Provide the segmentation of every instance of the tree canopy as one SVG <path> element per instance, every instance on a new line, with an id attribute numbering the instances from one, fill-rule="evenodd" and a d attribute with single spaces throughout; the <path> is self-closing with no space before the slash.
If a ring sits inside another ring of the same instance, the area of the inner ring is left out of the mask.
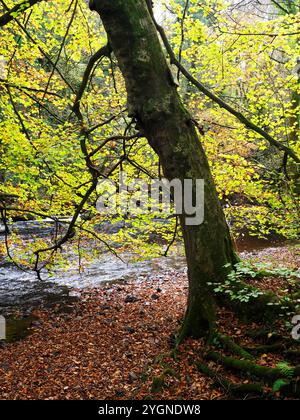
<path id="1" fill-rule="evenodd" d="M 105 32 L 96 15 L 91 14 L 85 1 L 75 0 L 66 5 L 63 1 L 34 1 L 2 2 L 0 54 L 1 60 L 1 144 L 1 193 L 17 197 L 1 211 L 8 217 L 76 216 L 67 236 L 71 237 L 74 228 L 84 236 L 95 235 L 94 226 L 103 220 L 93 205 L 98 197 L 93 176 L 117 179 L 120 170 L 126 170 L 131 176 L 154 177 L 160 172 L 160 162 L 127 115 L 124 82 L 115 59 L 107 45 Z M 175 78 L 179 78 L 179 90 L 200 131 L 227 218 L 235 234 L 249 227 L 252 234 L 267 235 L 274 232 L 293 239 L 298 234 L 299 200 L 299 3 L 291 2 L 270 1 L 266 7 L 257 2 L 231 2 L 220 0 L 205 0 L 199 8 L 199 1 L 172 1 L 156 2 L 158 18 L 165 28 L 162 36 Z M 167 242 L 174 234 L 160 226 L 150 226 L 148 216 L 138 221 L 144 225 L 144 236 L 159 228 Z M 125 245 L 140 248 L 140 237 L 135 239 L 123 230 L 118 233 Z M 56 247 L 53 241 L 35 241 L 33 251 Z M 14 238 L 20 247 L 18 256 L 28 254 L 20 240 Z M 30 261 L 20 258 L 21 263 L 32 265 L 36 254 L 31 254 Z M 145 253 L 153 253 L 154 247 L 149 247 L 142 240 Z M 113 239 L 104 236 L 100 238 L 109 244 Z"/>

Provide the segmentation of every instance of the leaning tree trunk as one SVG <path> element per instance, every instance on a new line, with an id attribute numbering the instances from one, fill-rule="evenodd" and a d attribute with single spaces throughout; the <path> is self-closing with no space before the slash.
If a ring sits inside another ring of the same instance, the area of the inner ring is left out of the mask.
<path id="1" fill-rule="evenodd" d="M 141 131 L 160 158 L 165 176 L 169 179 L 205 179 L 205 222 L 197 226 L 186 226 L 184 214 L 180 219 L 184 238 L 188 269 L 189 287 L 188 305 L 181 337 L 189 335 L 196 337 L 205 335 L 214 328 L 214 301 L 207 282 L 222 281 L 227 273 L 223 265 L 236 263 L 236 259 L 230 234 L 217 194 L 205 153 L 199 139 L 191 117 L 183 105 L 174 83 L 146 0 L 91 0 L 90 9 L 99 13 L 108 36 L 109 42 L 117 59 L 125 80 L 128 98 L 129 115 L 135 118 Z"/>

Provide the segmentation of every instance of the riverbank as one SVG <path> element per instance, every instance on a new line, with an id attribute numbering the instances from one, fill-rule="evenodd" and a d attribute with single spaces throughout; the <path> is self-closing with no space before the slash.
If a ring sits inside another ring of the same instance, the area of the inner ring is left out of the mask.
<path id="1" fill-rule="evenodd" d="M 198 371 L 194 362 L 201 359 L 199 352 L 203 345 L 202 340 L 188 340 L 181 346 L 177 360 L 169 356 L 173 341 L 173 334 L 178 328 L 184 314 L 187 291 L 186 275 L 173 269 L 160 274 L 139 280 L 84 290 L 76 290 L 79 299 L 71 303 L 54 305 L 51 309 L 35 309 L 34 314 L 39 320 L 33 322 L 31 335 L 25 339 L 14 343 L 7 344 L 0 348 L 0 399 L 7 399 L 173 399 L 223 399 L 228 397 L 225 389 L 217 387 L 213 381 Z M 296 268 L 300 267 L 300 253 L 299 246 L 268 249 L 250 253 L 244 253 L 243 257 Z M 229 311 L 222 309 L 219 315 L 222 320 L 219 324 L 220 331 L 225 331 L 237 340 L 251 345 L 251 340 L 246 333 L 257 328 L 255 324 L 243 324 Z M 273 366 L 280 361 L 280 355 L 262 355 L 259 364 Z M 279 323 L 273 329 L 281 330 L 283 326 Z M 231 381 L 235 381 L 234 374 Z"/>

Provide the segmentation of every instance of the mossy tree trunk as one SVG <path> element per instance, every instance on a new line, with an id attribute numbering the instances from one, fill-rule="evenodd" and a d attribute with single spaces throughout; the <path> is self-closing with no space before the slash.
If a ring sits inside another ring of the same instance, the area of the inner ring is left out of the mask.
<path id="1" fill-rule="evenodd" d="M 205 222 L 197 226 L 186 226 L 184 214 L 180 219 L 184 238 L 188 269 L 189 287 L 188 307 L 182 330 L 182 337 L 189 335 L 197 337 L 205 335 L 214 328 L 214 301 L 207 282 L 222 281 L 226 274 L 225 264 L 237 262 L 229 230 L 219 201 L 206 156 L 191 117 L 183 105 L 172 78 L 157 32 L 147 5 L 147 0 L 93 0 L 89 7 L 99 13 L 108 36 L 109 42 L 117 59 L 126 83 L 129 115 L 135 118 L 139 128 L 159 157 L 166 177 L 170 180 L 175 179 L 205 179 Z"/>

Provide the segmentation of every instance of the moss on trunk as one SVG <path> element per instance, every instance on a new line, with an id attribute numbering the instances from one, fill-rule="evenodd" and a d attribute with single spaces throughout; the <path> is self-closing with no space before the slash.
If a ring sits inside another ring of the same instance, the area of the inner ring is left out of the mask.
<path id="1" fill-rule="evenodd" d="M 184 238 L 188 269 L 189 285 L 188 307 L 182 331 L 181 338 L 187 335 L 202 336 L 213 330 L 215 321 L 214 300 L 207 283 L 223 280 L 229 268 L 225 269 L 225 264 L 233 264 L 237 261 L 228 227 L 219 201 L 206 156 L 191 117 L 183 105 L 174 83 L 150 13 L 145 0 L 93 0 L 89 7 L 99 13 L 108 36 L 109 42 L 116 56 L 126 84 L 129 115 L 135 118 L 138 127 L 148 140 L 151 146 L 159 156 L 166 178 L 171 179 L 205 179 L 205 221 L 199 226 L 186 226 L 184 214 L 180 219 Z"/>

